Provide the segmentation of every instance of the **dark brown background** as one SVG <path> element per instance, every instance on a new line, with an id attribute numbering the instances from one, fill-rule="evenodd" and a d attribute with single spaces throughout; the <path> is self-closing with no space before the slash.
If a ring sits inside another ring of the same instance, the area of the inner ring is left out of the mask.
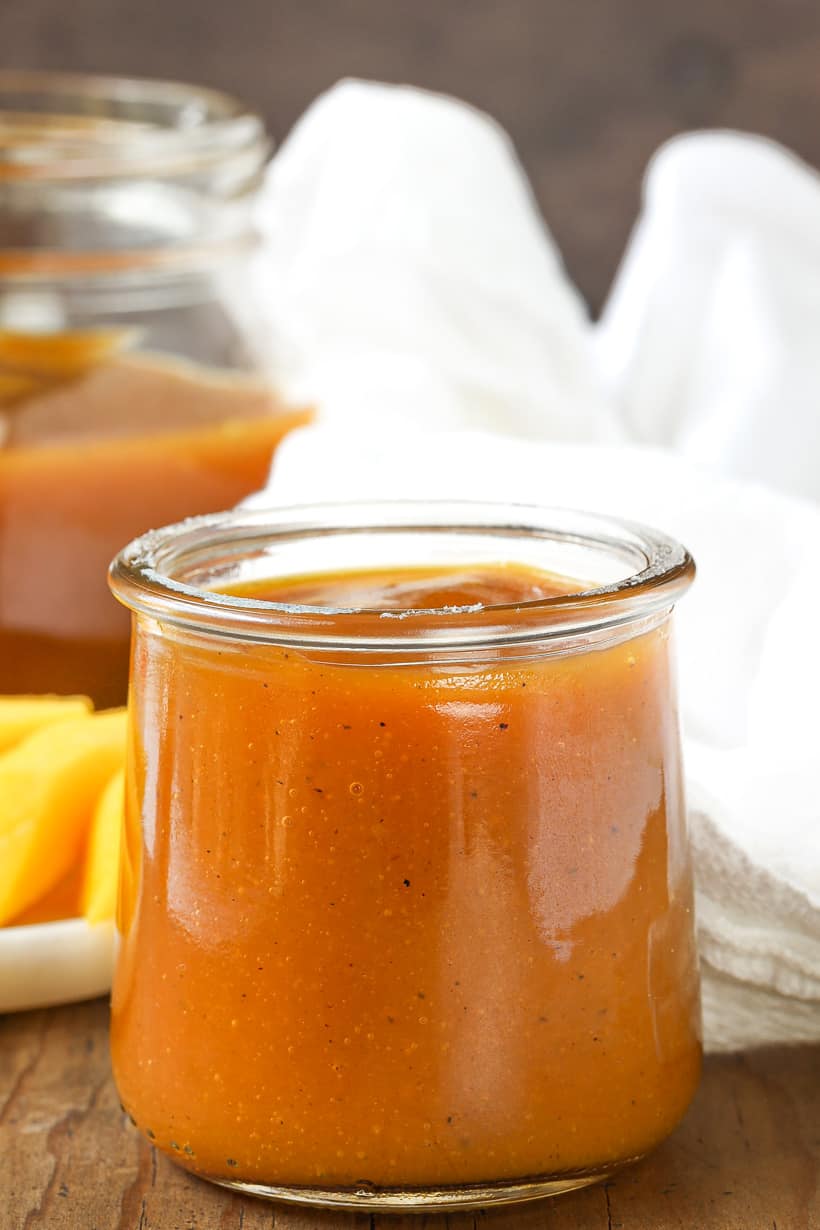
<path id="1" fill-rule="evenodd" d="M 600 306 L 636 211 L 640 177 L 652 149 L 673 133 L 694 126 L 735 126 L 775 136 L 820 165 L 820 4 L 813 0 L 454 0 L 103 0 L 0 0 L 0 62 L 8 67 L 51 67 L 189 78 L 238 92 L 263 111 L 278 139 L 317 93 L 346 74 L 410 82 L 462 96 L 495 114 L 513 135 L 571 272 L 594 307 Z"/>

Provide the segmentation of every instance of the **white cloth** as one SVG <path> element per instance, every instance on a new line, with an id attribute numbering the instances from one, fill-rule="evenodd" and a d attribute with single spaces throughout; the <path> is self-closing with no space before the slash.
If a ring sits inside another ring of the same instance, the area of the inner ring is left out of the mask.
<path id="1" fill-rule="evenodd" d="M 810 415 L 815 366 L 798 306 L 810 301 L 812 238 L 820 249 L 820 197 L 811 235 L 812 176 L 767 143 L 725 134 L 682 138 L 655 159 L 642 216 L 597 338 L 580 310 L 507 143 L 493 123 L 462 104 L 404 88 L 345 83 L 314 104 L 274 162 L 261 220 L 276 219 L 262 275 L 275 302 L 288 386 L 316 399 L 322 425 L 291 435 L 278 454 L 271 485 L 256 504 L 357 497 L 487 497 L 586 507 L 654 523 L 685 541 L 699 562 L 699 578 L 680 608 L 680 677 L 703 968 L 706 1044 L 712 1049 L 820 1036 L 820 792 L 816 787 L 820 726 L 815 705 L 820 692 L 820 505 L 785 491 L 820 496 L 817 414 Z M 762 289 L 758 301 L 724 296 L 738 236 Z M 739 165 L 768 182 L 744 207 Z M 760 481 L 722 476 L 719 467 Z M 433 444 L 421 432 L 442 427 Z M 778 409 L 781 387 L 792 401 Z"/>
<path id="2" fill-rule="evenodd" d="M 267 251 L 260 275 L 273 290 L 272 306 L 282 388 L 300 403 L 306 395 L 321 407 L 323 421 L 359 427 L 406 419 L 418 428 L 474 425 L 526 436 L 543 434 L 544 390 L 561 390 L 564 397 L 550 408 L 551 435 L 581 441 L 614 432 L 614 419 L 591 360 L 592 344 L 579 295 L 562 274 L 560 260 L 508 138 L 497 125 L 471 108 L 421 91 L 347 81 L 318 100 L 302 118 L 274 160 L 259 210 Z"/>
<path id="3" fill-rule="evenodd" d="M 678 138 L 663 146 L 651 163 L 645 184 L 643 213 L 635 229 L 596 334 L 601 372 L 632 439 L 666 445 L 700 462 L 708 462 L 729 473 L 760 479 L 788 491 L 820 499 L 820 351 L 816 323 L 820 312 L 820 177 L 786 150 L 760 138 L 717 131 Z"/>

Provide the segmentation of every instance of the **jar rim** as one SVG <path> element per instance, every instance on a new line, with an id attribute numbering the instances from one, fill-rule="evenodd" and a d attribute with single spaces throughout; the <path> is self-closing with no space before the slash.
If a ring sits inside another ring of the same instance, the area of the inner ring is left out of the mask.
<path id="1" fill-rule="evenodd" d="M 511 645 L 547 639 L 576 638 L 630 624 L 670 609 L 694 579 L 695 565 L 688 551 L 673 538 L 639 523 L 576 510 L 519 504 L 453 501 L 358 501 L 341 504 L 320 504 L 250 510 L 243 508 L 189 519 L 145 534 L 127 545 L 112 562 L 108 580 L 115 597 L 132 612 L 166 623 L 229 638 L 306 648 L 330 647 L 368 651 L 459 650 L 480 645 Z M 522 602 L 466 607 L 408 610 L 315 606 L 275 602 L 221 592 L 185 579 L 185 567 L 206 576 L 214 562 L 224 568 L 259 548 L 342 535 L 392 534 L 486 534 L 500 539 L 539 540 L 595 550 L 638 565 L 616 581 L 592 585 L 580 591 Z"/>
<path id="2" fill-rule="evenodd" d="M 263 119 L 237 98 L 219 90 L 171 80 L 35 70 L 4 69 L 0 71 L 0 179 L 51 181 L 91 180 L 135 176 L 177 175 L 200 171 L 221 160 L 244 154 L 261 166 L 271 150 Z M 43 133 L 48 119 L 52 121 L 50 134 Z M 3 133 L 3 122 L 12 133 Z"/>

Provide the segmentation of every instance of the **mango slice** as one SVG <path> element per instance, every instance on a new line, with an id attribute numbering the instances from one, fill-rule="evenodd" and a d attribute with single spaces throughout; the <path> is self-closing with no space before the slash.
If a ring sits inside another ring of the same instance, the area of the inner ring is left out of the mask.
<path id="1" fill-rule="evenodd" d="M 86 858 L 82 898 L 82 911 L 89 922 L 94 923 L 115 918 L 120 844 L 124 817 L 125 785 L 124 769 L 120 769 L 110 779 L 97 803 L 92 821 Z"/>
<path id="2" fill-rule="evenodd" d="M 92 706 L 91 700 L 84 696 L 56 696 L 48 695 L 20 696 L 0 696 L 0 753 L 9 749 L 42 726 L 90 713 Z"/>
<path id="3" fill-rule="evenodd" d="M 77 717 L 39 729 L 0 757 L 0 926 L 42 897 L 64 877 L 78 857 L 100 793 L 115 771 L 123 764 L 125 744 L 126 721 L 124 709 Z"/>
<path id="4" fill-rule="evenodd" d="M 39 924 L 81 917 L 83 912 L 81 907 L 84 870 L 82 864 L 78 863 L 73 866 L 67 875 L 41 898 L 9 921 L 7 925 L 13 927 Z"/>

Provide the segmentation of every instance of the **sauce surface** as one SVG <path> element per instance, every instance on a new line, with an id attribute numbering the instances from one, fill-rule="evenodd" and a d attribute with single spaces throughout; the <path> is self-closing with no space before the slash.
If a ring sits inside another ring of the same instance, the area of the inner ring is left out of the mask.
<path id="1" fill-rule="evenodd" d="M 631 639 L 561 657 L 538 653 L 397 665 L 344 665 L 282 648 L 197 638 L 140 625 L 134 649 L 126 846 L 119 906 L 121 942 L 112 1003 L 112 1055 L 122 1101 L 151 1140 L 182 1164 L 214 1177 L 280 1185 L 448 1185 L 605 1170 L 652 1147 L 672 1129 L 691 1099 L 700 1073 L 698 989 L 668 621 Z M 470 567 L 350 574 L 256 583 L 230 592 L 278 601 L 397 609 L 504 603 L 578 589 L 573 583 L 516 567 Z"/>
<path id="2" fill-rule="evenodd" d="M 491 565 L 465 565 L 457 570 L 450 566 L 413 566 L 400 569 L 382 568 L 327 575 L 299 576 L 273 581 L 266 579 L 221 588 L 218 592 L 264 601 L 286 604 L 369 611 L 425 611 L 526 603 L 576 592 L 583 586 L 572 579 L 536 572 L 516 564 L 499 563 Z"/>
<path id="3" fill-rule="evenodd" d="M 0 693 L 77 692 L 90 695 L 100 708 L 123 703 L 126 694 L 130 619 L 109 594 L 106 582 L 108 563 L 123 545 L 148 529 L 193 515 L 230 507 L 264 484 L 275 448 L 286 432 L 311 417 L 304 411 L 285 412 L 272 390 L 260 381 L 165 358 L 124 353 L 132 337 L 127 330 L 97 330 L 82 334 L 31 335 L 0 333 Z"/>

